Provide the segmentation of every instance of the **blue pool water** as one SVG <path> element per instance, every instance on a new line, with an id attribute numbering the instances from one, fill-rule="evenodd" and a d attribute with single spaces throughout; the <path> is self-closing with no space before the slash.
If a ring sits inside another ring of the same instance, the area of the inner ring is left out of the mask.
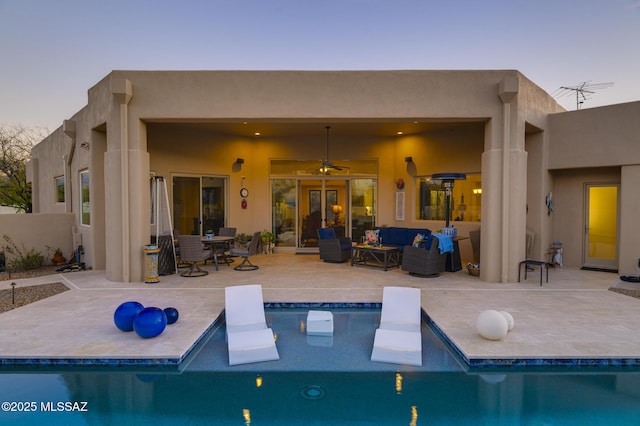
<path id="1" fill-rule="evenodd" d="M 526 368 L 498 370 L 468 370 L 427 326 L 423 327 L 423 367 L 413 367 L 371 362 L 369 358 L 379 317 L 378 310 L 334 310 L 334 336 L 315 338 L 305 334 L 306 309 L 289 309 L 285 311 L 268 312 L 268 322 L 277 335 L 277 344 L 281 360 L 229 367 L 224 330 L 213 331 L 179 369 L 76 368 L 72 369 L 15 369 L 3 367 L 0 371 L 0 401 L 13 403 L 9 411 L 0 412 L 0 424 L 95 425 L 329 425 L 604 425 L 640 425 L 640 371 L 632 369 L 560 369 Z"/>

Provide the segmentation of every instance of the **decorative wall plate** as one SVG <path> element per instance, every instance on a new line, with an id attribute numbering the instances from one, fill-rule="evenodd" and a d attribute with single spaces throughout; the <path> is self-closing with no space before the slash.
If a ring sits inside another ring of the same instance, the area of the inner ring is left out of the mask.
<path id="1" fill-rule="evenodd" d="M 247 188 L 243 188 L 240 190 L 240 194 L 242 198 L 244 198 L 248 197 L 248 193 L 249 193 Z"/>

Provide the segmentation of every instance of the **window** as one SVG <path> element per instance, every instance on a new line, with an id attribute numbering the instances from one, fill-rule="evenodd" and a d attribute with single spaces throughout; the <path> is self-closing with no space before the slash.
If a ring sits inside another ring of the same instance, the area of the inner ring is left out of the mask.
<path id="1" fill-rule="evenodd" d="M 451 200 L 451 208 L 450 221 L 464 221 L 477 222 L 481 221 L 481 203 L 482 185 L 480 173 L 466 173 L 466 180 L 456 180 L 452 191 Z M 417 177 L 416 218 L 423 220 L 445 220 L 445 191 L 439 180 L 432 180 L 430 176 Z"/>
<path id="2" fill-rule="evenodd" d="M 54 177 L 55 185 L 55 201 L 58 203 L 64 203 L 65 201 L 65 180 L 64 176 Z"/>
<path id="3" fill-rule="evenodd" d="M 90 176 L 88 170 L 84 170 L 80 172 L 80 202 L 81 224 L 88 226 L 90 225 Z"/>

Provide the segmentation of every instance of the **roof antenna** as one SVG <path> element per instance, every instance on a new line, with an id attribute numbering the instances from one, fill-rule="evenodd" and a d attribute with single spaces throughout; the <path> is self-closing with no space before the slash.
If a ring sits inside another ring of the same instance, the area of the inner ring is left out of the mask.
<path id="1" fill-rule="evenodd" d="M 563 86 L 552 93 L 552 97 L 558 99 L 570 94 L 575 93 L 576 99 L 576 109 L 579 110 L 582 104 L 589 98 L 588 95 L 595 93 L 595 90 L 604 89 L 613 86 L 614 82 L 602 83 L 591 83 L 591 81 L 586 81 L 574 86 Z"/>

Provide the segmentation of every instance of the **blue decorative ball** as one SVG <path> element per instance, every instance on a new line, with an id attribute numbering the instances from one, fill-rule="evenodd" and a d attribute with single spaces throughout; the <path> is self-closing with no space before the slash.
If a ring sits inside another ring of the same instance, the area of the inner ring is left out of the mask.
<path id="1" fill-rule="evenodd" d="M 141 338 L 151 338 L 157 336 L 163 332 L 167 324 L 167 319 L 166 315 L 162 309 L 155 307 L 148 307 L 139 312 L 139 313 L 134 320 L 133 325 L 134 330 Z"/>
<path id="2" fill-rule="evenodd" d="M 179 313 L 177 309 L 173 307 L 168 307 L 164 309 L 164 312 L 167 317 L 167 324 L 171 324 L 175 323 L 178 319 L 179 317 Z"/>
<path id="3" fill-rule="evenodd" d="M 138 302 L 134 301 L 129 301 L 123 303 L 116 308 L 114 315 L 114 322 L 117 328 L 123 331 L 133 331 L 133 324 L 134 320 L 140 311 L 144 310 L 144 306 Z"/>

